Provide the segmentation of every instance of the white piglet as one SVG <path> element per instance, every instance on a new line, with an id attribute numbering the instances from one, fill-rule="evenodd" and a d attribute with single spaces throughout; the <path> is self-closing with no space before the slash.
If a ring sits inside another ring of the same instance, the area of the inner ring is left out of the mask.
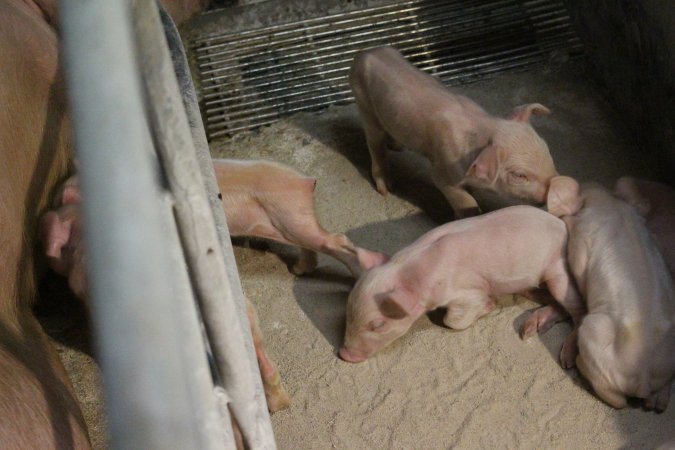
<path id="1" fill-rule="evenodd" d="M 635 209 L 599 185 L 590 184 L 582 186 L 580 196 L 573 196 L 560 202 L 567 203 L 567 211 L 576 214 L 563 217 L 569 229 L 568 261 L 580 291 L 586 299 L 588 312 L 581 322 L 578 332 L 578 354 L 576 364 L 580 371 L 591 383 L 597 395 L 613 407 L 621 408 L 627 405 L 627 396 L 644 399 L 645 408 L 663 411 L 668 405 L 672 381 L 675 374 L 675 296 L 673 284 L 663 259 L 642 218 Z"/>
<path id="2" fill-rule="evenodd" d="M 555 299 L 563 305 L 577 324 L 584 311 L 583 306 L 568 272 L 565 257 L 567 234 L 563 221 L 539 209 L 529 206 L 513 206 L 480 216 L 452 222 L 434 229 L 394 255 L 388 262 L 371 269 L 361 277 L 349 296 L 347 306 L 347 324 L 344 344 L 339 355 L 348 362 L 360 362 L 404 334 L 415 321 L 426 312 L 441 307 L 447 308 L 444 323 L 453 329 L 465 329 L 495 307 L 494 297 L 505 294 L 520 293 L 545 284 Z M 566 367 L 573 363 L 577 350 L 566 341 L 561 352 L 561 363 Z"/>

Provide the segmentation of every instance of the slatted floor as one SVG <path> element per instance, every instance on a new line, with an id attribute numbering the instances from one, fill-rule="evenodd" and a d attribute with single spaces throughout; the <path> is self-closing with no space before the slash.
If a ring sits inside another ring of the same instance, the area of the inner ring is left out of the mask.
<path id="1" fill-rule="evenodd" d="M 200 79 L 203 112 L 208 136 L 212 139 L 269 124 L 284 116 L 301 111 L 312 111 L 334 104 L 344 104 L 352 100 L 347 80 L 347 73 L 354 54 L 360 50 L 383 45 L 393 45 L 418 67 L 441 78 L 446 85 L 465 83 L 502 72 L 521 69 L 546 62 L 554 55 L 579 56 L 582 52 L 582 46 L 572 27 L 563 0 L 412 0 L 255 29 L 197 38 L 190 43 L 196 57 L 198 75 Z"/>

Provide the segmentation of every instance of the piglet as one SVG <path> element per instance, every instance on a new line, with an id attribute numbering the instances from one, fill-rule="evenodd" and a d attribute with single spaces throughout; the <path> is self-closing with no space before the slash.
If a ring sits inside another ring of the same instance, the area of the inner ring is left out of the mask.
<path id="1" fill-rule="evenodd" d="M 41 219 L 40 230 L 40 238 L 43 244 L 50 266 L 55 272 L 68 277 L 69 285 L 75 295 L 79 298 L 86 301 L 88 293 L 86 270 L 86 259 L 83 238 L 83 227 L 81 209 L 81 198 L 76 177 L 71 177 L 64 184 L 55 197 L 54 206 L 55 210 L 48 211 Z M 290 399 L 282 384 L 278 371 L 265 351 L 262 332 L 260 328 L 256 311 L 252 303 L 246 298 L 247 313 L 257 359 L 269 410 L 273 412 L 286 408 L 290 403 Z"/>
<path id="2" fill-rule="evenodd" d="M 615 193 L 621 198 L 636 208 L 639 214 L 645 218 L 647 227 L 652 234 L 670 272 L 671 276 L 675 281 L 675 190 L 670 186 L 660 183 L 628 177 L 622 177 L 615 183 Z"/>
<path id="3" fill-rule="evenodd" d="M 302 174 L 282 164 L 266 161 L 247 161 L 223 159 L 214 159 L 213 163 L 221 194 L 230 234 L 234 236 L 250 236 L 264 238 L 301 247 L 299 261 L 290 269 L 297 275 L 311 272 L 317 265 L 317 252 L 325 253 L 341 261 L 357 277 L 364 268 L 368 268 L 386 259 L 385 255 L 356 247 L 345 234 L 327 233 L 317 221 L 314 209 L 314 193 L 316 179 Z"/>
<path id="4" fill-rule="evenodd" d="M 53 209 L 45 213 L 41 219 L 39 229 L 39 236 L 44 248 L 49 266 L 57 273 L 68 278 L 69 287 L 78 298 L 85 299 L 87 294 L 86 259 L 83 242 L 83 229 L 81 209 L 81 199 L 76 177 L 71 177 L 62 185 L 54 198 Z"/>
<path id="5" fill-rule="evenodd" d="M 561 204 L 567 204 L 566 214 L 562 214 L 569 230 L 568 261 L 581 293 L 586 297 L 588 313 L 582 320 L 578 330 L 578 353 L 576 363 L 582 375 L 588 379 L 599 397 L 616 409 L 626 406 L 628 396 L 644 399 L 645 408 L 663 411 L 668 405 L 672 381 L 675 374 L 675 295 L 673 283 L 663 259 L 642 218 L 635 209 L 597 184 L 582 185 L 580 195 L 561 200 Z"/>
<path id="6" fill-rule="evenodd" d="M 394 48 L 382 47 L 359 53 L 354 59 L 349 76 L 349 80 L 362 120 L 371 157 L 371 171 L 378 191 L 383 195 L 388 192 L 388 184 L 385 148 L 398 149 L 404 148 L 421 154 L 430 160 L 432 168 L 432 181 L 445 196 L 457 217 L 475 216 L 479 211 L 477 201 L 467 190 L 482 191 L 484 196 L 500 198 L 502 204 L 540 204 L 545 203 L 549 181 L 557 175 L 547 144 L 534 130 L 529 122 L 531 114 L 546 115 L 551 112 L 541 104 L 535 103 L 516 107 L 507 119 L 493 117 L 469 98 L 452 93 L 437 79 L 415 68 Z"/>
<path id="7" fill-rule="evenodd" d="M 432 230 L 411 245 L 398 252 L 387 262 L 368 270 L 357 283 L 349 296 L 347 306 L 347 325 L 344 343 L 338 354 L 345 360 L 351 362 L 361 362 L 405 333 L 413 323 L 425 312 L 441 307 L 448 308 L 443 322 L 451 328 L 459 330 L 466 328 L 495 307 L 494 296 L 527 291 L 545 283 L 554 298 L 566 307 L 576 324 L 584 310 L 566 267 L 565 253 L 567 234 L 563 221 L 537 208 L 522 205 L 509 207 L 481 216 L 452 222 Z M 575 355 L 565 342 L 561 352 L 561 362 L 567 367 Z"/>

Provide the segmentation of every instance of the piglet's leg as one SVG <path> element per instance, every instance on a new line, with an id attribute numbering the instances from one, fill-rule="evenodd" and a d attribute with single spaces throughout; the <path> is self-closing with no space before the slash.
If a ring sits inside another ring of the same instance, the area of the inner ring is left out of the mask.
<path id="1" fill-rule="evenodd" d="M 494 309 L 496 305 L 495 301 L 488 296 L 483 292 L 477 292 L 460 300 L 453 300 L 447 306 L 447 310 L 443 320 L 445 325 L 456 330 L 462 330 L 467 328 L 480 318 Z"/>
<path id="2" fill-rule="evenodd" d="M 312 250 L 330 255 L 343 263 L 355 277 L 361 273 L 356 248 L 346 235 L 339 233 L 328 233 L 317 224 L 311 229 L 309 233 L 301 237 L 302 241 L 297 244 Z"/>
<path id="3" fill-rule="evenodd" d="M 575 366 L 575 360 L 578 352 L 577 341 L 577 336 L 578 330 L 582 317 L 586 313 L 586 309 L 565 267 L 562 261 L 553 269 L 552 276 L 547 277 L 546 284 L 551 294 L 572 318 L 573 324 L 573 331 L 566 338 L 563 344 L 560 355 L 561 365 L 565 368 L 570 368 Z"/>
<path id="4" fill-rule="evenodd" d="M 565 319 L 569 315 L 557 305 L 548 305 L 536 309 L 532 311 L 523 324 L 520 330 L 520 335 L 521 339 L 527 339 L 537 334 L 542 334 L 549 330 L 553 325 Z"/>
<path id="5" fill-rule="evenodd" d="M 305 274 L 310 273 L 315 269 L 318 263 L 318 259 L 317 254 L 315 251 L 302 248 L 301 247 L 298 261 L 294 265 L 291 269 L 292 273 L 296 275 L 301 275 Z"/>
<path id="6" fill-rule="evenodd" d="M 315 256 L 310 255 L 309 251 L 325 253 L 337 259 L 347 266 L 352 274 L 359 275 L 360 269 L 356 248 L 346 235 L 339 233 L 329 233 L 321 227 L 314 214 L 313 205 L 306 205 L 294 214 L 284 217 L 283 222 L 275 224 L 276 230 L 275 236 L 270 238 L 281 242 L 301 247 L 306 250 L 301 253 L 301 258 L 295 268 L 302 273 L 306 273 L 316 265 Z"/>
<path id="7" fill-rule="evenodd" d="M 315 268 L 317 263 L 316 252 L 325 253 L 337 259 L 346 265 L 352 274 L 356 275 L 360 273 L 356 248 L 344 234 L 332 234 L 323 229 L 316 220 L 312 210 L 311 214 L 303 213 L 296 214 L 285 217 L 283 223 L 272 224 L 260 224 L 250 231 L 249 234 L 290 245 L 301 247 L 300 258 L 291 270 L 294 274 L 299 275 L 311 272 Z"/>
<path id="8" fill-rule="evenodd" d="M 255 349 L 268 406 L 268 408 L 272 413 L 290 406 L 290 399 L 281 382 L 280 376 L 273 363 L 267 355 L 263 345 L 263 338 L 255 308 L 251 302 L 247 300 L 247 312 Z"/>
<path id="9" fill-rule="evenodd" d="M 578 352 L 578 327 L 576 327 L 565 339 L 561 348 L 560 355 L 559 355 L 561 366 L 565 369 L 569 369 L 575 367 L 575 363 Z"/>
<path id="10" fill-rule="evenodd" d="M 378 192 L 383 195 L 388 195 L 388 190 L 386 148 L 387 134 L 377 120 L 362 112 L 363 119 L 367 143 L 371 158 L 371 173 Z"/>
<path id="11" fill-rule="evenodd" d="M 646 409 L 650 410 L 654 410 L 657 412 L 661 412 L 665 411 L 669 403 L 670 398 L 671 386 L 672 382 L 668 382 L 659 390 L 653 393 L 648 397 L 644 401 L 644 405 Z"/>
<path id="12" fill-rule="evenodd" d="M 433 170 L 432 175 L 432 180 L 437 188 L 440 190 L 450 204 L 457 219 L 475 216 L 480 213 L 480 209 L 475 199 L 467 191 L 460 187 L 454 185 L 447 178 L 449 177 L 443 172 Z"/>

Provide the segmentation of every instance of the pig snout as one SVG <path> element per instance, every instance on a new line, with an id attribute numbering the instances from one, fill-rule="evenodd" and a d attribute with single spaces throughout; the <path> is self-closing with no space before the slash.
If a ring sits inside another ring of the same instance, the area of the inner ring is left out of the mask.
<path id="1" fill-rule="evenodd" d="M 368 357 L 356 351 L 352 350 L 344 346 L 340 348 L 339 353 L 340 358 L 347 362 L 353 363 L 357 363 L 365 361 Z"/>

